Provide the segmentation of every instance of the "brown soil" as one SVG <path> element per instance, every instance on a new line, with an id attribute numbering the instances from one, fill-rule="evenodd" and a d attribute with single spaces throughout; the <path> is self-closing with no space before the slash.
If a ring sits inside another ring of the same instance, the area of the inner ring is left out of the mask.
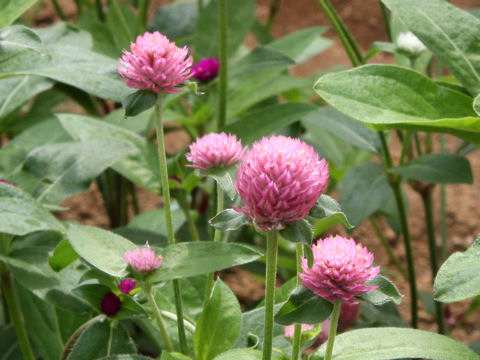
<path id="1" fill-rule="evenodd" d="M 480 185 L 478 177 L 475 177 L 474 185 L 448 185 L 447 192 L 449 251 L 463 250 L 468 247 L 480 231 L 480 224 L 478 216 L 480 212 Z M 380 10 L 377 0 L 332 0 L 333 4 L 355 36 L 363 51 L 367 50 L 374 40 L 387 40 Z M 302 28 L 321 25 L 330 25 L 315 0 L 283 0 L 272 32 L 278 37 Z M 410 207 L 409 224 L 411 229 L 418 285 L 420 289 L 431 291 L 432 285 L 423 208 L 419 196 L 408 188 Z M 60 219 L 75 219 L 85 224 L 108 227 L 108 219 L 103 208 L 102 200 L 96 188 L 92 187 L 88 192 L 71 198 L 64 202 L 64 206 L 70 207 L 69 211 L 59 214 Z M 338 39 L 331 29 L 325 34 L 335 42 L 333 46 L 307 63 L 293 69 L 294 74 L 304 76 L 338 64 L 348 64 L 348 59 Z M 240 269 L 235 271 L 229 271 L 223 276 L 245 304 L 263 297 L 263 287 L 249 273 Z M 374 252 L 376 261 L 381 265 L 390 269 L 393 277 L 397 274 L 369 224 L 366 223 L 354 231 L 353 236 Z M 479 317 L 477 312 L 464 326 L 453 329 L 452 336 L 461 341 L 480 341 L 480 330 L 474 328 L 474 322 L 478 323 Z M 153 209 L 161 204 L 160 198 L 146 191 L 139 191 L 141 210 Z M 397 275 L 395 280 L 405 297 L 400 309 L 405 319 L 409 319 L 409 307 L 408 284 Z M 382 226 L 389 241 L 404 264 L 405 262 L 403 242 L 395 236 L 392 231 Z M 39 23 L 48 23 L 55 19 L 50 2 L 45 4 L 38 17 Z M 420 328 L 436 332 L 435 324 L 422 308 L 420 315 Z M 179 137 L 171 136 L 169 143 L 171 151 L 188 144 L 188 138 L 183 135 Z M 269 0 L 260 0 L 257 11 L 257 16 L 260 21 L 265 21 L 268 13 Z M 463 8 L 480 7 L 480 0 L 456 0 L 451 3 Z M 62 0 L 61 3 L 69 17 L 74 17 L 75 11 L 73 0 Z M 475 175 L 480 165 L 480 153 L 468 155 Z M 380 55 L 373 58 L 370 62 L 393 62 L 389 56 Z M 467 308 L 465 303 L 453 305 L 453 311 L 459 312 Z M 440 244 L 438 217 L 439 211 L 437 206 L 436 211 L 437 239 Z M 453 145 L 454 139 L 450 138 L 449 145 Z M 436 195 L 438 199 L 438 189 L 435 189 Z"/>

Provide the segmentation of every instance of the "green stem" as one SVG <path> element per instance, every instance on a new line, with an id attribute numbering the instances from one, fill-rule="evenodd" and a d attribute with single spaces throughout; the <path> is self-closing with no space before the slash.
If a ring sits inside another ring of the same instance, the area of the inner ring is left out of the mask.
<path id="1" fill-rule="evenodd" d="M 95 2 L 97 14 L 98 17 L 101 22 L 105 22 L 105 13 L 104 15 L 102 0 L 95 0 Z"/>
<path id="2" fill-rule="evenodd" d="M 361 56 L 359 56 L 359 51 L 353 38 L 346 27 L 343 23 L 333 7 L 328 0 L 318 0 L 318 2 L 324 12 L 331 23 L 335 31 L 339 37 L 346 52 L 353 66 L 356 67 L 362 64 L 363 60 Z"/>
<path id="3" fill-rule="evenodd" d="M 382 15 L 385 25 L 386 30 L 388 37 L 389 40 L 392 41 L 392 35 L 390 25 L 390 18 L 389 20 L 388 12 L 384 4 L 383 4 L 381 0 L 379 2 L 381 9 Z"/>
<path id="4" fill-rule="evenodd" d="M 382 162 L 389 178 L 389 182 L 394 194 L 403 232 L 403 237 L 407 262 L 409 283 L 410 287 L 411 303 L 411 321 L 413 329 L 418 327 L 418 298 L 414 264 L 411 244 L 411 240 L 407 217 L 407 213 L 402 194 L 401 185 L 401 176 L 390 177 L 388 173 L 389 169 L 393 167 L 393 161 L 383 132 L 379 130 L 378 134 L 380 138 L 382 146 L 383 154 Z"/>
<path id="5" fill-rule="evenodd" d="M 441 249 L 442 259 L 444 262 L 448 256 L 448 245 L 447 240 L 448 242 L 447 215 L 446 192 L 446 184 L 440 184 L 440 207 L 441 207 L 440 211 L 441 223 L 440 228 L 441 226 L 441 233 L 442 245 Z M 444 152 L 446 151 L 446 135 L 441 133 L 440 140 L 441 151 Z"/>
<path id="6" fill-rule="evenodd" d="M 124 16 L 117 2 L 117 0 L 111 0 L 110 3 L 112 6 L 113 11 L 116 13 L 116 16 L 119 20 L 120 24 L 119 28 L 122 29 L 125 35 L 130 41 L 134 39 L 134 37 L 130 30 L 130 29 Z"/>
<path id="7" fill-rule="evenodd" d="M 336 334 L 339 316 L 340 314 L 341 304 L 341 300 L 337 300 L 334 304 L 333 310 L 331 316 L 331 320 L 329 334 L 328 338 L 326 351 L 324 360 L 331 360 L 333 351 L 334 342 Z"/>
<path id="8" fill-rule="evenodd" d="M 402 146 L 402 150 L 399 162 L 399 165 L 403 165 L 405 161 L 405 157 L 406 157 L 410 160 L 412 158 L 411 141 L 411 131 L 407 130 L 404 137 L 403 136 Z"/>
<path id="9" fill-rule="evenodd" d="M 180 190 L 179 198 L 178 199 L 181 207 L 186 217 L 187 221 L 187 223 L 191 237 L 193 241 L 198 241 L 200 240 L 198 232 L 194 221 L 191 213 L 190 208 L 185 192 L 182 190 Z"/>
<path id="10" fill-rule="evenodd" d="M 161 180 L 164 203 L 166 228 L 167 228 L 167 237 L 169 245 L 175 244 L 171 208 L 170 193 L 168 179 L 168 173 L 165 146 L 165 140 L 162 119 L 162 93 L 158 93 L 158 99 L 155 106 L 156 124 L 156 131 Z M 176 308 L 178 332 L 181 350 L 184 354 L 188 355 L 188 347 L 187 345 L 183 318 L 183 308 L 179 280 L 172 280 L 172 284 L 174 292 L 175 304 Z"/>
<path id="11" fill-rule="evenodd" d="M 219 0 L 219 4 L 220 32 L 220 51 L 219 58 L 220 56 L 219 77 L 219 97 L 217 127 L 217 132 L 223 129 L 226 123 L 227 95 L 227 76 L 228 72 L 227 55 L 227 9 L 226 0 Z"/>
<path id="12" fill-rule="evenodd" d="M 423 152 L 421 148 L 421 144 L 420 139 L 417 131 L 412 134 L 414 135 L 415 147 L 417 152 L 417 156 L 422 156 L 423 154 Z"/>
<path id="13" fill-rule="evenodd" d="M 384 236 L 381 230 L 375 217 L 373 215 L 369 218 L 372 225 L 377 236 L 380 240 L 387 254 L 399 273 L 400 273 L 405 280 L 408 280 L 408 276 L 405 270 L 402 266 L 399 260 L 395 254 L 394 253 L 392 248 Z"/>
<path id="14" fill-rule="evenodd" d="M 155 300 L 152 293 L 152 288 L 148 283 L 143 284 L 143 289 L 148 301 L 152 308 L 153 313 L 158 325 L 161 334 L 165 343 L 168 352 L 173 352 L 173 345 L 171 340 L 169 336 L 162 318 L 161 313 Z"/>
<path id="15" fill-rule="evenodd" d="M 135 30 L 136 28 L 136 33 L 139 34 L 143 32 L 147 27 L 147 13 L 149 5 L 149 0 L 140 0 L 139 3 L 138 12 L 136 21 L 136 25 Z"/>
<path id="16" fill-rule="evenodd" d="M 10 317 L 14 327 L 17 338 L 24 360 L 36 360 L 25 328 L 23 317 L 15 290 L 12 277 L 10 271 L 3 263 L 0 263 L 2 293 L 6 301 Z"/>
<path id="17" fill-rule="evenodd" d="M 265 322 L 263 352 L 263 360 L 271 360 L 273 347 L 273 331 L 274 309 L 274 302 L 276 277 L 278 250 L 278 230 L 274 230 L 267 233 L 266 240 L 267 244 L 266 261 L 266 273 L 265 296 Z"/>
<path id="18" fill-rule="evenodd" d="M 268 18 L 265 26 L 268 31 L 270 31 L 274 23 L 275 18 L 278 13 L 280 6 L 280 1 L 282 0 L 270 0 L 269 11 Z"/>
<path id="19" fill-rule="evenodd" d="M 432 274 L 432 281 L 436 276 L 438 269 L 437 250 L 435 233 L 433 212 L 432 199 L 432 189 L 429 189 L 422 193 L 421 194 L 425 212 L 425 218 L 427 229 L 430 257 L 430 262 Z M 436 318 L 438 329 L 439 334 L 445 334 L 446 331 L 443 313 L 443 305 L 435 300 Z"/>
<path id="20" fill-rule="evenodd" d="M 64 21 L 68 20 L 62 9 L 57 0 L 52 0 L 52 2 L 57 13 L 60 18 Z"/>
<path id="21" fill-rule="evenodd" d="M 82 14 L 83 11 L 82 6 L 82 1 L 80 0 L 75 0 L 76 7 L 77 9 L 77 13 L 78 15 Z"/>
<path id="22" fill-rule="evenodd" d="M 197 0 L 198 13 L 200 13 L 203 9 L 204 7 L 203 0 Z"/>
<path id="23" fill-rule="evenodd" d="M 292 355 L 291 360 L 298 360 L 300 355 L 300 348 L 301 332 L 302 334 L 301 328 L 301 324 L 295 324 L 293 340 Z M 303 255 L 303 245 L 300 243 L 296 243 L 296 266 L 297 272 L 296 281 L 296 285 L 299 286 L 299 278 L 298 273 L 302 272 L 301 259 Z"/>
<path id="24" fill-rule="evenodd" d="M 132 182 L 129 183 L 130 187 L 131 203 L 131 204 L 133 208 L 134 214 L 137 215 L 140 213 L 139 203 L 138 201 L 137 192 L 135 186 L 136 185 Z"/>

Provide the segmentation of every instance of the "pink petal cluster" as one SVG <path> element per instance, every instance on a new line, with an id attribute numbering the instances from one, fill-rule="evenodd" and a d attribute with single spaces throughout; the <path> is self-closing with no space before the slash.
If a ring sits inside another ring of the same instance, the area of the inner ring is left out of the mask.
<path id="1" fill-rule="evenodd" d="M 372 267 L 373 261 L 373 254 L 361 245 L 356 243 L 353 239 L 349 239 L 338 236 L 331 236 L 323 240 L 318 241 L 316 245 L 312 245 L 313 259 L 313 265 L 310 270 L 307 259 L 302 258 L 302 265 L 303 273 L 299 273 L 303 285 L 308 288 L 317 295 L 331 302 L 341 300 L 349 302 L 353 300 L 355 296 L 376 289 L 378 286 L 372 286 L 364 285 L 365 282 L 374 278 L 379 274 L 380 266 Z"/>
<path id="2" fill-rule="evenodd" d="M 186 158 L 193 164 L 187 166 L 205 170 L 216 167 L 232 165 L 240 161 L 244 153 L 244 149 L 240 140 L 234 135 L 227 134 L 223 133 L 211 133 L 199 138 L 189 146 L 190 152 L 186 154 Z"/>
<path id="3" fill-rule="evenodd" d="M 159 32 L 147 33 L 142 36 L 138 36 L 135 43 L 131 43 L 131 52 L 124 49 L 117 69 L 127 86 L 132 88 L 150 90 L 156 92 L 161 92 L 174 93 L 180 91 L 174 88 L 184 82 L 192 76 L 191 69 L 193 58 L 188 55 L 188 47 L 179 48 L 165 36 Z"/>
<path id="4" fill-rule="evenodd" d="M 287 223 L 300 220 L 307 216 L 321 194 L 325 191 L 329 177 L 328 164 L 324 159 L 320 160 L 319 156 L 312 147 L 298 139 L 282 136 L 272 136 L 255 143 L 245 155 L 237 173 L 235 184 L 236 189 L 246 206 L 234 209 L 242 212 L 253 220 L 256 226 L 264 231 L 270 231 L 276 229 L 283 229 Z"/>
<path id="5" fill-rule="evenodd" d="M 155 251 L 147 247 L 141 247 L 125 252 L 123 257 L 126 263 L 130 265 L 133 269 L 139 272 L 149 272 L 158 268 L 162 266 L 163 262 L 163 257 L 160 255 L 156 256 Z"/>
<path id="6" fill-rule="evenodd" d="M 289 325 L 284 328 L 284 336 L 288 339 L 289 339 L 293 338 L 295 329 L 295 325 L 293 324 L 291 325 Z M 311 330 L 315 327 L 314 326 L 309 324 L 302 324 L 301 327 L 301 331 L 302 333 L 306 331 Z"/>
<path id="7" fill-rule="evenodd" d="M 217 77 L 219 69 L 219 58 L 203 58 L 194 66 L 192 68 L 193 77 L 198 80 L 202 82 L 208 82 L 212 80 Z"/>
<path id="8" fill-rule="evenodd" d="M 136 284 L 134 280 L 130 279 L 125 279 L 121 281 L 118 287 L 121 292 L 125 294 L 128 294 L 135 288 Z"/>

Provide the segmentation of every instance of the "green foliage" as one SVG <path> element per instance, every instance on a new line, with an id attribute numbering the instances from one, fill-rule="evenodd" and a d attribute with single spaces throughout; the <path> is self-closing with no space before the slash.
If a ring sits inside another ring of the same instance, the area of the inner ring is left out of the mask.
<path id="1" fill-rule="evenodd" d="M 361 299 L 366 301 L 375 305 L 382 305 L 388 302 L 393 302 L 398 305 L 402 300 L 402 296 L 399 291 L 395 284 L 388 279 L 380 275 L 376 276 L 378 277 L 366 282 L 365 285 L 374 285 L 378 286 L 378 288 L 365 293 L 359 296 Z"/>
<path id="2" fill-rule="evenodd" d="M 307 245 L 310 245 L 313 239 L 312 226 L 304 219 L 291 223 L 287 223 L 284 229 L 280 230 L 279 234 L 283 238 L 290 241 L 295 242 L 301 242 Z"/>
<path id="3" fill-rule="evenodd" d="M 232 231 L 238 229 L 243 226 L 251 223 L 251 220 L 244 214 L 233 209 L 226 209 L 221 212 L 209 221 L 209 224 L 215 228 L 224 231 Z"/>
<path id="4" fill-rule="evenodd" d="M 2 0 L 1 7 L 2 5 L 2 16 L 0 19 L 0 29 L 11 24 L 29 8 L 38 1 L 36 0 Z"/>
<path id="5" fill-rule="evenodd" d="M 148 90 L 139 90 L 134 93 L 130 94 L 123 102 L 123 106 L 125 109 L 125 117 L 135 116 L 153 107 L 157 101 L 158 97 L 156 93 Z"/>

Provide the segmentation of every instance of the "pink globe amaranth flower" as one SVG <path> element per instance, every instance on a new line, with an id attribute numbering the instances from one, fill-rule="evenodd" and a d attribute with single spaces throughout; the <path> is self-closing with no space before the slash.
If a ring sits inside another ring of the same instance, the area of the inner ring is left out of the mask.
<path id="1" fill-rule="evenodd" d="M 218 58 L 204 58 L 195 65 L 192 68 L 193 77 L 198 80 L 202 82 L 208 82 L 212 80 L 217 77 L 219 69 L 219 65 L 220 63 Z"/>
<path id="2" fill-rule="evenodd" d="M 188 55 L 188 47 L 179 48 L 165 36 L 158 32 L 147 33 L 142 36 L 138 36 L 135 43 L 131 43 L 131 52 L 124 50 L 117 69 L 127 86 L 132 88 L 150 90 L 156 92 L 161 92 L 174 93 L 180 91 L 174 88 L 184 82 L 192 76 L 191 69 L 193 58 Z"/>
<path id="3" fill-rule="evenodd" d="M 163 257 L 160 255 L 156 256 L 155 251 L 147 247 L 141 247 L 125 252 L 123 257 L 126 263 L 128 263 L 135 271 L 142 272 L 146 273 L 156 269 L 162 266 L 163 262 Z"/>
<path id="4" fill-rule="evenodd" d="M 206 170 L 217 167 L 233 165 L 241 160 L 245 150 L 240 140 L 234 135 L 227 134 L 223 133 L 211 133 L 199 138 L 189 146 L 190 152 L 185 155 L 188 161 L 192 162 L 192 165 L 188 165 L 186 166 L 197 168 L 202 170 Z"/>
<path id="5" fill-rule="evenodd" d="M 121 302 L 120 298 L 113 293 L 109 292 L 111 293 L 107 293 L 102 299 L 101 302 L 101 311 L 105 314 L 109 316 L 113 316 L 114 315 L 120 310 L 121 306 Z"/>
<path id="6" fill-rule="evenodd" d="M 356 243 L 353 239 L 349 239 L 338 236 L 332 236 L 320 241 L 316 244 L 312 245 L 313 259 L 313 265 L 310 270 L 307 259 L 302 258 L 302 265 L 303 273 L 299 273 L 303 285 L 308 288 L 317 295 L 331 302 L 335 302 L 341 300 L 349 302 L 353 300 L 355 296 L 376 289 L 378 286 L 372 286 L 364 285 L 365 282 L 372 279 L 378 275 L 380 270 L 380 266 L 372 267 L 373 261 L 373 254 L 361 245 Z"/>
<path id="7" fill-rule="evenodd" d="M 284 336 L 288 339 L 289 339 L 293 338 L 295 330 L 295 325 L 293 324 L 291 325 L 285 326 L 284 331 Z M 306 331 L 314 329 L 314 326 L 309 324 L 302 324 L 301 327 L 301 331 L 302 333 Z"/>
<path id="8" fill-rule="evenodd" d="M 287 223 L 300 220 L 307 216 L 321 194 L 325 191 L 329 177 L 328 164 L 324 159 L 320 160 L 319 156 L 311 146 L 297 139 L 283 136 L 272 136 L 255 143 L 245 155 L 237 173 L 235 184 L 236 190 L 245 204 L 245 207 L 234 207 L 234 209 L 243 213 L 252 219 L 257 227 L 264 231 L 270 231 L 276 229 L 283 229 Z"/>
<path id="9" fill-rule="evenodd" d="M 135 288 L 136 284 L 134 280 L 130 279 L 125 279 L 121 281 L 118 287 L 121 292 L 125 294 L 128 294 Z"/>

